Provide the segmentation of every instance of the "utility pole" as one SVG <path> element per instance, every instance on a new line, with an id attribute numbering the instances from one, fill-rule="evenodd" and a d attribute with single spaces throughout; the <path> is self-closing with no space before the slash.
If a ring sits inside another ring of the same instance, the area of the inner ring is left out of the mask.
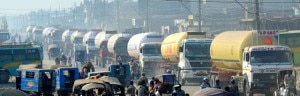
<path id="1" fill-rule="evenodd" d="M 198 28 L 199 32 L 202 32 L 201 27 L 201 0 L 199 0 L 198 3 Z"/>
<path id="2" fill-rule="evenodd" d="M 148 13 L 149 7 L 149 0 L 147 0 L 146 4 L 147 2 L 146 7 L 146 28 L 147 26 L 146 31 L 149 32 L 149 11 Z"/>
<path id="3" fill-rule="evenodd" d="M 120 4 L 119 0 L 117 0 L 117 20 L 118 32 L 120 31 Z"/>
<path id="4" fill-rule="evenodd" d="M 255 0 L 255 8 L 256 12 L 255 10 L 256 24 L 256 30 L 259 31 L 260 29 L 260 22 L 259 9 L 259 1 L 257 0 Z"/>

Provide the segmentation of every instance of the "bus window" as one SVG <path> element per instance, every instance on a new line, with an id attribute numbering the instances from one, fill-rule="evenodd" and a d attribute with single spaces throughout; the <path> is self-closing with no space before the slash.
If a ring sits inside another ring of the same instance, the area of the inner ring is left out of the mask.
<path id="1" fill-rule="evenodd" d="M 40 55 L 38 54 L 27 54 L 26 56 L 26 60 L 40 60 Z"/>
<path id="2" fill-rule="evenodd" d="M 12 55 L 0 55 L 0 62 L 8 61 L 12 61 Z"/>
<path id="3" fill-rule="evenodd" d="M 25 58 L 25 55 L 13 55 L 13 60 L 16 61 L 20 61 L 25 60 L 26 56 Z"/>

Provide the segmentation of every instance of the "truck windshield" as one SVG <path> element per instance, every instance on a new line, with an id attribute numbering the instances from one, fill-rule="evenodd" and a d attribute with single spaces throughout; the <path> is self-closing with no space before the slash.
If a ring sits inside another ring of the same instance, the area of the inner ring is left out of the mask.
<path id="1" fill-rule="evenodd" d="M 83 39 L 81 38 L 75 38 L 74 43 L 75 44 L 82 44 L 83 43 Z"/>
<path id="2" fill-rule="evenodd" d="M 209 56 L 210 54 L 210 43 L 196 42 L 189 42 L 191 43 L 186 43 L 185 46 L 185 53 L 187 57 L 192 56 Z"/>
<path id="3" fill-rule="evenodd" d="M 115 48 L 115 52 L 120 53 L 126 53 L 127 51 L 127 42 L 117 42 Z"/>
<path id="4" fill-rule="evenodd" d="M 107 44 L 102 44 L 100 48 L 102 49 L 100 50 L 107 50 Z"/>
<path id="5" fill-rule="evenodd" d="M 87 45 L 91 46 L 95 46 L 94 39 L 89 40 L 87 41 Z"/>
<path id="6" fill-rule="evenodd" d="M 161 51 L 160 46 L 145 46 L 143 49 L 143 55 L 148 56 L 160 56 L 161 55 Z"/>
<path id="7" fill-rule="evenodd" d="M 291 52 L 287 51 L 283 51 L 284 50 L 280 51 L 255 51 L 251 52 L 251 63 L 288 63 L 292 62 L 292 58 L 291 60 L 292 57 Z"/>

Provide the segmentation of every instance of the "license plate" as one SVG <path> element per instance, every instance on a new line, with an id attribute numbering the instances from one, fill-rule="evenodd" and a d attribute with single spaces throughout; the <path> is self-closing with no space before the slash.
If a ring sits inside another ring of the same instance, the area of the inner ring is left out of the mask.
<path id="1" fill-rule="evenodd" d="M 270 90 L 270 92 L 274 92 L 276 89 L 276 87 L 271 87 Z"/>

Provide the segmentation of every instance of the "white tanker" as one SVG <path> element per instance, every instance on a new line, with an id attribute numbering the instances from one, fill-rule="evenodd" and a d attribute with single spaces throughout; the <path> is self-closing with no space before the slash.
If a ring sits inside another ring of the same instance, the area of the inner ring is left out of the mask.
<path id="1" fill-rule="evenodd" d="M 120 62 L 124 62 L 122 63 L 127 62 L 125 63 L 129 62 L 130 57 L 129 56 L 127 50 L 127 44 L 129 40 L 132 36 L 131 34 L 125 33 L 119 33 L 117 34 L 116 34 L 109 38 L 107 46 L 108 48 L 108 50 L 111 54 L 109 58 L 109 61 L 110 59 L 111 63 L 115 63 L 113 64 Z"/>
<path id="2" fill-rule="evenodd" d="M 117 34 L 117 31 L 103 31 L 99 33 L 98 33 L 95 38 L 95 47 L 97 48 L 97 52 L 96 65 L 100 65 L 100 63 L 102 67 L 105 67 L 106 64 L 108 64 L 107 61 L 107 59 L 109 55 L 108 49 L 107 47 L 108 39 L 115 34 Z"/>
<path id="3" fill-rule="evenodd" d="M 73 59 L 71 60 L 76 60 L 77 62 L 77 60 L 83 63 L 84 62 L 86 61 L 86 51 L 84 45 L 83 47 L 83 42 L 82 44 L 84 34 L 87 33 L 87 30 L 79 30 L 74 32 L 73 32 L 70 39 L 71 39 L 71 40 L 73 47 L 72 57 Z"/>
<path id="4" fill-rule="evenodd" d="M 95 36 L 102 30 L 92 30 L 90 31 L 84 35 L 83 40 L 83 46 L 85 47 L 87 55 L 87 60 L 92 61 L 94 61 L 94 59 L 96 55 L 95 53 L 96 53 L 95 38 Z"/>
<path id="5" fill-rule="evenodd" d="M 70 38 L 71 38 L 72 33 L 77 30 L 75 29 L 68 29 L 64 31 L 62 35 L 63 47 L 64 53 L 69 56 L 71 55 L 72 50 L 68 50 L 74 47 L 73 46 Z"/>
<path id="6" fill-rule="evenodd" d="M 144 73 L 146 73 L 153 76 L 153 75 L 158 74 L 159 70 L 159 66 L 161 65 L 163 61 L 160 50 L 161 46 L 161 42 L 163 41 L 163 36 L 158 33 L 154 32 L 149 32 L 147 33 L 142 33 L 134 35 L 134 36 L 129 40 L 127 48 L 129 56 L 136 60 L 138 60 L 140 64 L 141 70 Z"/>
<path id="7" fill-rule="evenodd" d="M 34 27 L 33 27 L 32 31 L 33 39 L 32 37 L 33 41 L 33 42 L 37 42 L 42 43 L 43 39 L 42 32 L 43 34 L 43 29 L 45 29 L 41 26 L 36 26 Z"/>

